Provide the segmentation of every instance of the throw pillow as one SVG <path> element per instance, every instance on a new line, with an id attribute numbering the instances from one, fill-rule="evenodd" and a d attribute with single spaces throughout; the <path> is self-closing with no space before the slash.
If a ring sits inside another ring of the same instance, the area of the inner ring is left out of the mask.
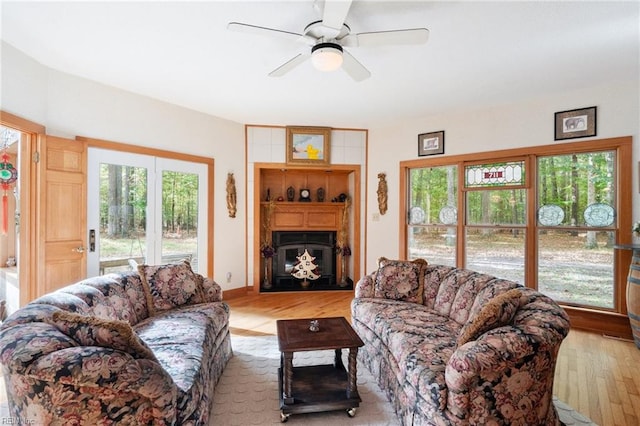
<path id="1" fill-rule="evenodd" d="M 476 339 L 485 332 L 495 328 L 510 324 L 520 305 L 520 299 L 523 293 L 518 289 L 511 289 L 491 299 L 474 317 L 469 319 L 462 328 L 457 340 L 457 346 L 459 347 L 468 342 Z"/>
<path id="2" fill-rule="evenodd" d="M 424 272 L 427 265 L 427 261 L 423 259 L 417 259 L 412 261 L 398 260 L 392 260 L 382 257 L 378 259 L 378 268 L 374 284 L 374 297 L 398 300 L 422 304 L 423 300 Z"/>
<path id="3" fill-rule="evenodd" d="M 110 348 L 128 353 L 135 358 L 157 360 L 150 348 L 143 342 L 133 330 L 128 322 L 119 320 L 107 320 L 99 317 L 83 315 L 65 311 L 55 311 L 51 317 L 46 318 L 46 322 L 54 326 L 63 333 L 71 338 L 83 346 L 96 346 Z"/>
<path id="4" fill-rule="evenodd" d="M 138 271 L 141 278 L 147 299 L 148 308 L 151 316 L 157 313 L 178 307 L 187 304 L 204 303 L 204 297 L 201 282 L 193 271 L 189 261 L 185 260 L 178 263 L 158 265 L 138 265 Z"/>

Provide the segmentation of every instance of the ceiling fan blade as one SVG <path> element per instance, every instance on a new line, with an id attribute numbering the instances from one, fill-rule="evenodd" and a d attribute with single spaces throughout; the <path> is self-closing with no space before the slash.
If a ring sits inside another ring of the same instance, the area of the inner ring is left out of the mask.
<path id="1" fill-rule="evenodd" d="M 230 22 L 227 26 L 228 30 L 252 34 L 274 36 L 288 39 L 294 41 L 301 41 L 312 44 L 316 41 L 310 37 L 305 36 L 301 34 L 280 30 L 270 28 L 235 22 Z"/>
<path id="2" fill-rule="evenodd" d="M 352 2 L 351 0 L 325 0 L 324 4 L 323 19 L 322 18 L 323 25 L 339 32 L 341 30 L 344 23 Z"/>
<path id="3" fill-rule="evenodd" d="M 347 36 L 340 40 L 341 45 L 349 47 L 361 47 L 410 44 L 422 44 L 426 43 L 429 37 L 429 30 L 425 28 L 417 28 L 413 29 L 396 30 L 373 32 L 361 33 Z"/>
<path id="4" fill-rule="evenodd" d="M 310 54 L 304 53 L 300 53 L 282 65 L 271 72 L 268 76 L 275 77 L 279 77 L 283 76 L 305 61 L 310 57 Z"/>
<path id="5" fill-rule="evenodd" d="M 345 71 L 352 78 L 356 81 L 362 81 L 370 77 L 371 73 L 359 62 L 348 52 L 345 49 L 343 52 L 343 62 L 342 67 Z"/>

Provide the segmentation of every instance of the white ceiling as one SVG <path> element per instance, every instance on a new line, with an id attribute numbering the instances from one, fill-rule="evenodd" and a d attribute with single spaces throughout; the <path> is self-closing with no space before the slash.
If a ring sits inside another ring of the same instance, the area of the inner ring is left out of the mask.
<path id="1" fill-rule="evenodd" d="M 353 33 L 422 27 L 430 29 L 430 40 L 424 45 L 348 49 L 373 75 L 363 82 L 354 82 L 342 69 L 328 74 L 315 70 L 308 61 L 281 78 L 266 76 L 306 46 L 286 40 L 229 31 L 226 26 L 232 20 L 301 34 L 307 24 L 322 18 L 312 1 L 68 2 L 16 2 L 2 0 L 2 39 L 50 68 L 241 123 L 313 125 L 366 128 L 389 124 L 400 118 L 421 117 L 451 111 L 505 104 L 550 93 L 600 85 L 613 80 L 637 80 L 639 73 L 640 2 L 498 2 L 354 1 L 346 21 Z"/>

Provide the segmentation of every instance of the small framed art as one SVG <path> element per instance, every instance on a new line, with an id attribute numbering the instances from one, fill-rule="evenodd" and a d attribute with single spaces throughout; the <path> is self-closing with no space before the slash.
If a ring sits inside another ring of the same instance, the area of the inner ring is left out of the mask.
<path id="1" fill-rule="evenodd" d="M 444 131 L 436 131 L 438 132 L 433 132 L 421 134 L 418 135 L 418 156 L 425 156 L 444 153 Z"/>
<path id="2" fill-rule="evenodd" d="M 597 132 L 596 119 L 597 106 L 565 111 L 555 113 L 555 140 L 560 140 L 596 136 Z"/>
<path id="3" fill-rule="evenodd" d="M 298 127 L 288 126 L 286 129 L 286 160 L 287 164 L 324 165 L 330 164 L 330 142 L 331 128 L 325 127 Z"/>

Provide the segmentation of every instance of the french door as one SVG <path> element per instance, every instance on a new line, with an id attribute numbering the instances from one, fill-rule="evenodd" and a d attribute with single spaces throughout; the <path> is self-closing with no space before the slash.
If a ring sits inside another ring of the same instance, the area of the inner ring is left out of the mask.
<path id="1" fill-rule="evenodd" d="M 137 264 L 162 264 L 189 258 L 194 271 L 207 274 L 207 198 L 208 188 L 206 164 L 138 154 L 126 153 L 98 148 L 90 148 L 88 154 L 88 234 L 87 273 L 91 276 L 131 269 Z"/>

